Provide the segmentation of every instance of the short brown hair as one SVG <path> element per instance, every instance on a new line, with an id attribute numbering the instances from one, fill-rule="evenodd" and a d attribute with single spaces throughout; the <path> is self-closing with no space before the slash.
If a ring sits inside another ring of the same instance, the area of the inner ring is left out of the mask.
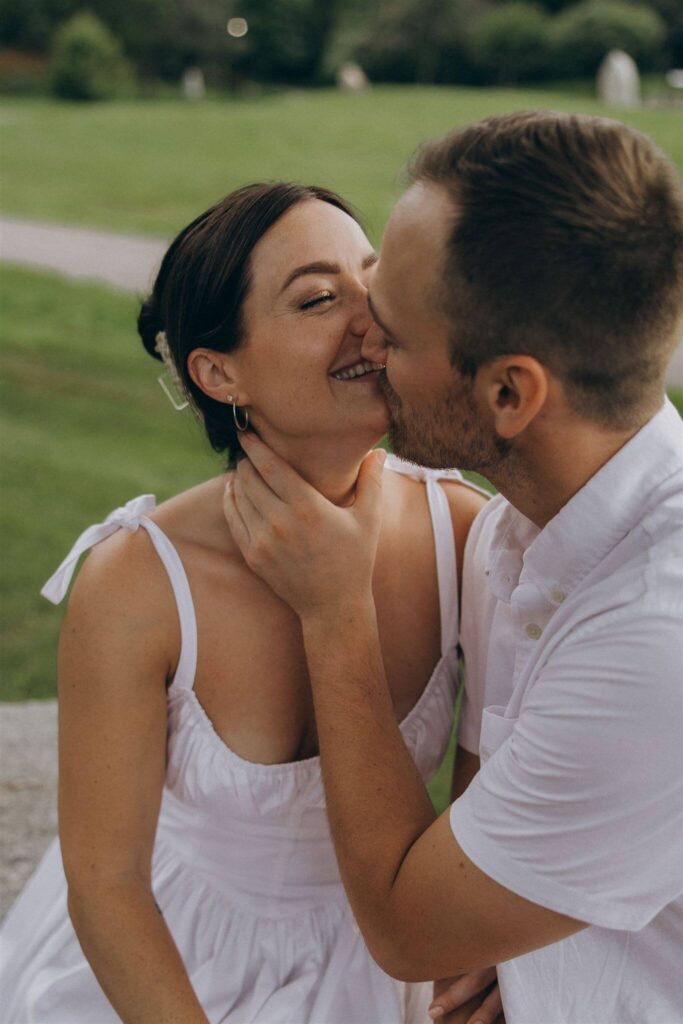
<path id="1" fill-rule="evenodd" d="M 683 193 L 680 180 L 671 164 L 646 136 L 614 120 L 542 111 L 490 117 L 424 145 L 410 165 L 411 180 L 446 187 L 454 201 L 454 215 L 445 280 L 445 305 L 453 324 L 453 361 L 460 371 L 473 376 L 479 366 L 499 355 L 525 353 L 536 357 L 563 380 L 569 402 L 578 414 L 616 428 L 629 427 L 661 398 L 665 368 L 675 346 L 683 309 Z"/>

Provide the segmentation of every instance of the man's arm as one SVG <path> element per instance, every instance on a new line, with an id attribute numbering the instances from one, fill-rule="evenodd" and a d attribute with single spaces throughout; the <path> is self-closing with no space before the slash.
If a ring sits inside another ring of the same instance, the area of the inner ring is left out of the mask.
<path id="1" fill-rule="evenodd" d="M 246 434 L 242 440 L 250 460 L 241 463 L 226 497 L 226 518 L 248 564 L 300 615 L 312 684 L 328 810 L 343 882 L 369 949 L 385 971 L 405 980 L 430 980 L 497 963 L 567 936 L 583 927 L 582 923 L 540 907 L 512 893 L 481 872 L 461 850 L 452 833 L 447 813 L 436 819 L 424 785 L 404 743 L 396 723 L 382 663 L 371 585 L 378 531 L 382 471 L 376 455 L 363 464 L 354 507 L 342 510 L 330 504 L 259 440 Z"/>
<path id="2" fill-rule="evenodd" d="M 387 972 L 404 980 L 417 981 L 447 976 L 502 962 L 570 935 L 584 924 L 536 905 L 504 888 L 480 871 L 464 853 L 453 836 L 447 811 L 436 820 L 424 785 L 401 737 L 388 693 L 371 602 L 345 607 L 340 615 L 311 614 L 301 619 L 313 690 L 329 817 L 342 878 L 357 920 L 373 956 Z"/>

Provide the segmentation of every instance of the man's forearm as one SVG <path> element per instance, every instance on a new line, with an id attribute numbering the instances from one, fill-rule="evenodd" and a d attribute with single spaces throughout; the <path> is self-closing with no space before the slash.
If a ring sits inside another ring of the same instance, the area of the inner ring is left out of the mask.
<path id="1" fill-rule="evenodd" d="M 392 926 L 391 888 L 402 861 L 416 839 L 433 823 L 435 816 L 427 791 L 400 733 L 385 676 L 372 599 L 341 607 L 333 617 L 309 617 L 303 620 L 303 632 L 313 692 L 329 818 L 344 885 L 361 928 L 372 953 L 382 962 L 382 938 Z"/>

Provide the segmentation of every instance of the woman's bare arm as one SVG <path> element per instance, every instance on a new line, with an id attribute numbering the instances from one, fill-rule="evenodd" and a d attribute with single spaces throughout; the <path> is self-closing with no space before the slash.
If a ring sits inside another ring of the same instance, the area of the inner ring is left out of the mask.
<path id="1" fill-rule="evenodd" d="M 151 885 L 151 859 L 165 772 L 166 746 L 166 680 L 180 649 L 177 616 L 170 584 L 143 528 L 133 535 L 120 532 L 94 549 L 83 567 L 73 591 L 61 633 L 58 674 L 59 685 L 60 835 L 68 888 L 69 911 L 81 946 L 108 999 L 126 1024 L 205 1024 L 206 1018 L 192 988 L 176 946 L 155 903 Z"/>

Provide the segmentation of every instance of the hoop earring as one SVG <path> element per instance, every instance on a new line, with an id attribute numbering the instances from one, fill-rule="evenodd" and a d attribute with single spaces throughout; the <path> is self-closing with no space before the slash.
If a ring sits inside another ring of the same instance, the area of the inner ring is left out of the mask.
<path id="1" fill-rule="evenodd" d="M 249 426 L 249 416 L 248 411 L 244 408 L 244 422 L 242 425 L 239 421 L 237 413 L 237 406 L 235 401 L 233 399 L 232 404 L 234 422 L 237 430 L 241 432 L 246 431 Z"/>

